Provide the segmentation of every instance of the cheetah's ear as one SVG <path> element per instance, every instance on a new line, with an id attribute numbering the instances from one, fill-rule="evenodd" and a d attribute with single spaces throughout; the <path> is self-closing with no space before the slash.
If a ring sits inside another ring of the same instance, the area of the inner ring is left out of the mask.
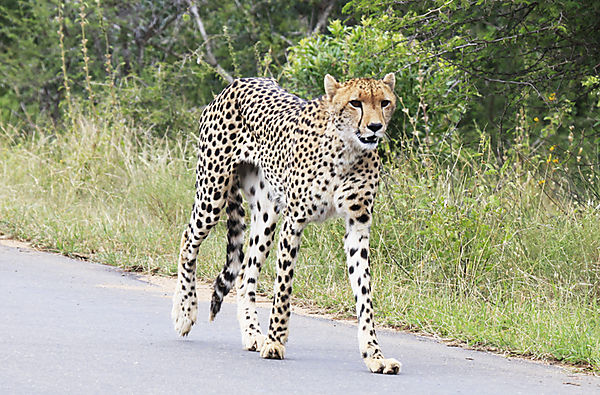
<path id="1" fill-rule="evenodd" d="M 335 94 L 337 90 L 341 85 L 337 82 L 335 78 L 329 74 L 326 74 L 324 78 L 324 85 L 325 91 L 329 99 L 331 100 Z"/>
<path id="2" fill-rule="evenodd" d="M 395 75 L 393 72 L 391 73 L 386 74 L 382 81 L 389 86 L 392 91 L 394 90 L 395 84 Z"/>

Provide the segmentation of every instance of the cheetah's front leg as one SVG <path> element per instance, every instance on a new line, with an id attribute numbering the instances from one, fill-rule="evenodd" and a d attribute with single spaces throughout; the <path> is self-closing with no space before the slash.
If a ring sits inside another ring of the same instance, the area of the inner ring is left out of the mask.
<path id="1" fill-rule="evenodd" d="M 371 372 L 389 374 L 398 374 L 401 369 L 401 363 L 392 358 L 385 359 L 378 343 L 374 327 L 374 317 L 372 305 L 370 273 L 369 268 L 369 229 L 370 219 L 364 214 L 357 218 L 349 218 L 347 224 L 347 233 L 345 239 L 345 247 L 349 276 L 356 302 L 356 310 L 358 321 L 358 332 L 359 348 L 364 361 Z"/>
<path id="2" fill-rule="evenodd" d="M 269 197 L 269 186 L 264 177 L 262 170 L 258 168 L 242 168 L 240 175 L 243 189 L 248 200 L 251 213 L 251 222 L 248 249 L 241 271 L 236 281 L 237 291 L 237 317 L 240 326 L 243 348 L 250 351 L 260 351 L 266 338 L 261 331 L 256 308 L 256 295 L 257 283 L 261 268 L 269 254 L 272 247 L 278 215 L 278 210 Z"/>
<path id="3" fill-rule="evenodd" d="M 242 342 L 245 349 L 252 351 L 260 351 L 266 338 L 261 332 L 256 309 L 256 293 L 258 277 L 262 266 L 267 258 L 272 246 L 278 216 L 273 204 L 266 199 L 260 201 L 261 212 L 256 205 L 252 205 L 252 217 L 248 251 L 243 266 L 243 271 L 237 279 L 237 316 L 242 336 Z"/>
<path id="4" fill-rule="evenodd" d="M 262 358 L 275 359 L 283 359 L 285 351 L 284 345 L 287 341 L 288 335 L 288 326 L 290 315 L 290 300 L 292 289 L 293 270 L 300 245 L 301 235 L 303 228 L 293 223 L 290 219 L 286 218 L 282 226 L 279 237 L 277 265 L 277 276 L 274 287 L 274 297 L 269 326 L 268 336 L 261 350 L 260 354 Z"/>

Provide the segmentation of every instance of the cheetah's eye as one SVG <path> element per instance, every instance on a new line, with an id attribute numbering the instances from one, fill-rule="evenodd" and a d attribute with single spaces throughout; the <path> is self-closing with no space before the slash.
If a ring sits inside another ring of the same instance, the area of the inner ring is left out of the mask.
<path id="1" fill-rule="evenodd" d="M 382 100 L 381 104 L 382 108 L 383 108 L 387 107 L 390 103 L 390 101 L 388 100 Z"/>
<path id="2" fill-rule="evenodd" d="M 350 100 L 350 104 L 354 107 L 356 108 L 360 108 L 362 107 L 362 103 L 358 100 L 352 100 L 351 102 Z"/>

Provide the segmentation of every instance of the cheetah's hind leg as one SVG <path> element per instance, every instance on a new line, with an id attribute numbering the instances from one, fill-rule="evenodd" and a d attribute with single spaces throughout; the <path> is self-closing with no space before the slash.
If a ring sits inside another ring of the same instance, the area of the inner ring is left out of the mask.
<path id="1" fill-rule="evenodd" d="M 194 250 L 190 237 L 191 229 L 191 225 L 189 225 L 183 233 L 180 245 L 180 251 L 178 267 L 178 281 L 176 290 L 173 296 L 173 303 L 171 315 L 176 332 L 181 336 L 186 336 L 190 331 L 197 318 L 197 298 L 195 289 L 196 279 L 195 267 L 196 263 L 195 255 L 192 259 L 191 256 L 197 254 Z"/>
<path id="2" fill-rule="evenodd" d="M 196 261 L 199 247 L 210 231 L 218 221 L 220 212 L 225 204 L 225 200 L 232 178 L 228 175 L 217 178 L 222 182 L 212 183 L 212 188 L 208 188 L 211 174 L 204 172 L 200 162 L 197 173 L 197 183 L 198 187 L 190 221 L 182 237 L 178 265 L 178 282 L 173 298 L 173 305 L 171 315 L 176 332 L 182 336 L 187 335 L 196 321 L 198 307 L 196 289 Z M 207 189 L 214 192 L 211 194 L 206 194 Z"/>

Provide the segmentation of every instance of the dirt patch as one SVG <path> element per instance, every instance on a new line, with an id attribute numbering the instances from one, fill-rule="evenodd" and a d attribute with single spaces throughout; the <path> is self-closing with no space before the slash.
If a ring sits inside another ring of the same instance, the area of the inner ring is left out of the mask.
<path id="1" fill-rule="evenodd" d="M 0 245 L 8 247 L 18 248 L 25 249 L 34 249 L 31 245 L 30 243 L 14 240 L 7 237 L 9 236 L 4 235 L 0 235 Z"/>

